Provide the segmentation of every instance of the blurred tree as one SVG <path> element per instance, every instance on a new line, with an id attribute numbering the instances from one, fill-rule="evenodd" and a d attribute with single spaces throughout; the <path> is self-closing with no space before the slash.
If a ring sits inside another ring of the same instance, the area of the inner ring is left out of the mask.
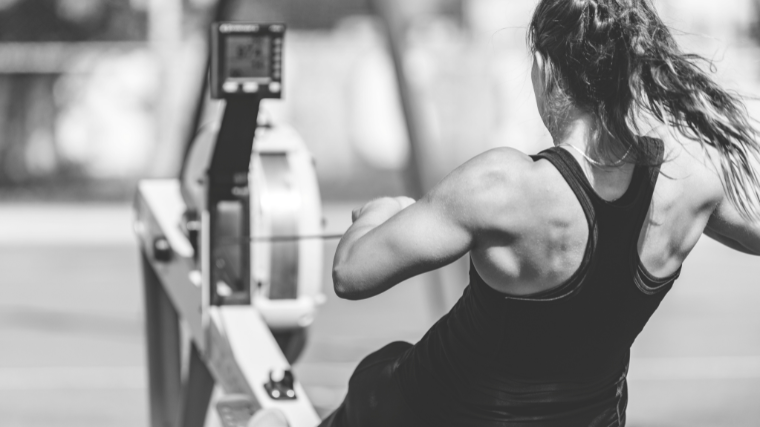
<path id="1" fill-rule="evenodd" d="M 286 22 L 291 28 L 322 29 L 331 28 L 342 18 L 352 15 L 369 13 L 368 0 L 322 0 L 318 1 L 308 0 L 238 0 L 235 16 L 240 20 L 251 20 L 263 22 Z"/>
<path id="2" fill-rule="evenodd" d="M 145 13 L 132 7 L 129 0 L 0 0 L 0 41 L 105 41 L 146 40 L 147 17 Z"/>
<path id="3" fill-rule="evenodd" d="M 752 7 L 753 17 L 752 22 L 749 29 L 749 35 L 756 43 L 760 43 L 760 0 L 752 0 Z"/>
<path id="4" fill-rule="evenodd" d="M 56 152 L 53 127 L 56 111 L 53 94 L 53 87 L 58 75 L 48 74 L 17 73 L 0 75 L 0 186 L 17 185 L 41 178 L 55 178 L 67 169 L 59 160 Z M 21 42 L 141 41 L 146 39 L 147 18 L 145 12 L 133 8 L 129 0 L 0 0 L 0 43 Z"/>
<path id="5" fill-rule="evenodd" d="M 367 14 L 371 13 L 369 0 L 238 0 L 238 6 L 235 15 L 239 20 L 272 21 L 287 22 L 290 27 L 308 29 L 328 29 L 333 27 L 337 22 L 346 17 L 359 14 Z M 418 15 L 422 12 L 447 15 L 461 21 L 461 0 L 407 0 L 403 2 L 397 2 L 393 6 L 404 10 L 401 12 L 410 15 Z"/>

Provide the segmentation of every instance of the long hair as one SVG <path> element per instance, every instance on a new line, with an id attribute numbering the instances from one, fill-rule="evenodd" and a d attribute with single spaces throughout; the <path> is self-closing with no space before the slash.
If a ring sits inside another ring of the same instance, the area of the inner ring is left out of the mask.
<path id="1" fill-rule="evenodd" d="M 528 32 L 529 47 L 546 61 L 545 80 L 557 106 L 570 103 L 596 116 L 602 136 L 599 141 L 612 139 L 618 141 L 631 151 L 638 163 L 652 162 L 652 156 L 647 145 L 639 143 L 638 113 L 647 113 L 689 138 L 716 149 L 719 154 L 721 180 L 727 197 L 744 217 L 760 218 L 760 180 L 751 163 L 760 158 L 760 147 L 756 141 L 757 131 L 752 127 L 745 107 L 740 98 L 722 89 L 697 65 L 700 61 L 710 62 L 698 55 L 682 53 L 670 32 L 649 0 L 541 0 L 534 13 Z"/>

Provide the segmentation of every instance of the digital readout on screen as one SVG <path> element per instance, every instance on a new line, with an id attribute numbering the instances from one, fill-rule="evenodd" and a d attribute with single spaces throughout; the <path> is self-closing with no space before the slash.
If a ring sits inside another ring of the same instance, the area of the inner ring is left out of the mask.
<path id="1" fill-rule="evenodd" d="M 270 37 L 265 36 L 231 35 L 226 38 L 225 48 L 226 52 L 226 67 L 225 78 L 266 78 L 270 77 L 271 59 L 271 51 Z"/>

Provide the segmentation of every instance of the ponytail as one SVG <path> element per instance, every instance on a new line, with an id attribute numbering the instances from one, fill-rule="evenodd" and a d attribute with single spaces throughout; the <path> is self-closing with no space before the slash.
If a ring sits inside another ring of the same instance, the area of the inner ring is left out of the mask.
<path id="1" fill-rule="evenodd" d="M 669 30 L 659 17 L 649 0 L 542 0 L 536 8 L 528 33 L 530 47 L 551 64 L 547 69 L 558 74 L 552 80 L 561 82 L 556 89 L 576 105 L 594 114 L 607 137 L 619 141 L 630 149 L 639 163 L 651 163 L 653 159 L 648 147 L 638 142 L 637 112 L 649 113 L 659 121 L 670 126 L 685 136 L 715 149 L 720 154 L 719 167 L 726 196 L 742 215 L 748 218 L 760 218 L 760 171 L 754 169 L 753 163 L 760 159 L 760 146 L 757 142 L 758 132 L 752 127 L 745 107 L 741 99 L 718 86 L 697 64 L 701 61 L 709 62 L 700 56 L 681 52 Z"/>

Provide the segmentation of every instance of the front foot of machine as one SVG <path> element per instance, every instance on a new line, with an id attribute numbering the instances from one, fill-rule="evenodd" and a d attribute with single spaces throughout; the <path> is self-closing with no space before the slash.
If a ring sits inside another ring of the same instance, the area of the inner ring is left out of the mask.
<path id="1" fill-rule="evenodd" d="M 272 334 L 289 364 L 293 365 L 302 354 L 307 342 L 307 329 L 302 328 L 300 329 L 282 331 L 272 331 Z"/>
<path id="2" fill-rule="evenodd" d="M 255 411 L 253 401 L 246 395 L 233 394 L 225 396 L 217 402 L 216 408 L 223 427 L 288 427 L 290 426 L 283 412 L 275 408 L 262 409 Z"/>
<path id="3" fill-rule="evenodd" d="M 217 401 L 216 406 L 217 412 L 223 427 L 247 427 L 255 412 L 254 403 L 248 396 L 240 394 L 225 395 Z"/>

